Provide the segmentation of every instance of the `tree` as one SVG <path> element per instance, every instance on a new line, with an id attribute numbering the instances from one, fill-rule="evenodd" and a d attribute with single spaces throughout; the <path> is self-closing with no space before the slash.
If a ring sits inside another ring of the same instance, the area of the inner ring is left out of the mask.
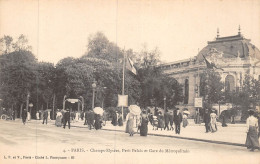
<path id="1" fill-rule="evenodd" d="M 1 59 L 0 68 L 0 84 L 1 84 L 0 88 L 1 98 L 4 102 L 4 106 L 9 107 L 13 106 L 20 105 L 20 109 L 22 109 L 25 102 L 26 102 L 28 95 L 30 95 L 33 89 L 34 84 L 36 75 L 35 68 L 37 62 L 35 57 L 30 51 L 26 51 L 22 50 L 20 51 L 16 51 L 9 53 L 1 55 Z"/>
<path id="2" fill-rule="evenodd" d="M 205 107 L 207 108 L 211 108 L 211 105 L 214 103 L 218 103 L 219 99 L 220 101 L 222 96 L 223 96 L 223 92 L 222 91 L 224 87 L 224 85 L 221 81 L 221 78 L 218 72 L 213 71 L 215 70 L 210 69 L 206 69 L 200 77 L 200 95 L 204 98 L 206 105 Z"/>
<path id="3" fill-rule="evenodd" d="M 106 36 L 102 33 L 101 32 L 97 32 L 93 37 L 93 35 L 89 37 L 88 41 L 87 52 L 83 55 L 85 56 L 94 58 L 98 58 L 102 59 L 115 63 L 119 62 L 123 57 L 123 54 L 119 47 L 114 43 L 109 41 Z"/>
<path id="4" fill-rule="evenodd" d="M 174 78 L 167 75 L 163 73 L 163 72 L 158 65 L 160 62 L 160 54 L 158 49 L 156 47 L 153 51 L 148 51 L 146 47 L 144 46 L 143 50 L 137 55 L 136 56 L 137 65 L 138 69 L 137 77 L 141 84 L 142 94 L 141 92 L 142 102 L 141 100 L 141 105 L 145 107 L 148 106 L 152 106 L 154 105 L 163 107 L 163 100 L 165 96 L 167 99 L 167 103 L 166 101 L 167 106 L 171 106 L 172 107 L 182 100 L 183 98 L 182 91 L 181 93 L 182 88 Z M 154 102 L 155 104 L 152 103 Z"/>
<path id="5" fill-rule="evenodd" d="M 18 38 L 16 42 L 12 44 L 14 51 L 22 51 L 20 50 L 31 51 L 32 49 L 33 48 L 29 45 L 28 44 L 28 40 L 26 36 L 22 34 L 18 37 Z"/>
<path id="6" fill-rule="evenodd" d="M 13 39 L 12 37 L 7 35 L 6 37 L 6 35 L 2 38 L 0 38 L 1 49 L 0 50 L 0 54 L 6 54 L 11 52 L 12 50 L 12 46 L 11 48 L 13 40 Z"/>

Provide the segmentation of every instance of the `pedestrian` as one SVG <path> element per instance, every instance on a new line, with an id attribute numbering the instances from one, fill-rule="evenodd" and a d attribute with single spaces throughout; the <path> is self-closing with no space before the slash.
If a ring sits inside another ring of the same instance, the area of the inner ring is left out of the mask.
<path id="1" fill-rule="evenodd" d="M 60 110 L 58 110 L 56 115 L 56 119 L 55 124 L 57 127 L 61 127 L 62 125 L 62 112 L 61 114 Z"/>
<path id="2" fill-rule="evenodd" d="M 112 118 L 112 122 L 111 122 L 113 126 L 117 126 L 118 122 L 118 112 L 116 111 L 117 112 L 113 112 Z"/>
<path id="3" fill-rule="evenodd" d="M 143 113 L 141 115 L 141 119 L 140 132 L 140 136 L 147 136 L 148 130 L 148 124 L 149 120 L 148 122 L 148 117 L 146 113 L 145 112 L 144 110 Z"/>
<path id="4" fill-rule="evenodd" d="M 200 109 L 198 108 L 196 108 L 195 117 L 195 124 L 200 124 Z"/>
<path id="5" fill-rule="evenodd" d="M 40 119 L 39 112 L 38 110 L 36 113 L 36 120 L 39 120 Z"/>
<path id="6" fill-rule="evenodd" d="M 169 129 L 170 115 L 168 112 L 165 112 L 164 115 L 164 123 L 165 121 L 164 131 L 167 127 L 167 132 Z"/>
<path id="7" fill-rule="evenodd" d="M 63 118 L 64 116 L 64 123 L 63 128 L 65 129 L 67 123 L 68 123 L 68 127 L 70 130 L 70 110 L 67 108 L 65 113 L 64 114 Z"/>
<path id="8" fill-rule="evenodd" d="M 89 130 L 93 129 L 91 128 L 93 127 L 94 129 L 94 124 L 95 116 L 93 110 L 90 110 L 87 115 L 87 121 Z"/>
<path id="9" fill-rule="evenodd" d="M 260 150 L 259 145 L 259 140 L 257 130 L 258 132 L 258 120 L 255 116 L 254 118 L 254 112 L 253 110 L 249 110 L 249 116 L 246 121 L 247 127 L 247 134 L 246 141 L 245 146 L 246 144 L 247 149 L 250 149 L 250 151 L 254 151 L 256 149 Z"/>
<path id="10" fill-rule="evenodd" d="M 174 118 L 174 112 L 172 110 L 169 114 L 170 127 L 170 131 L 171 129 L 173 132 L 174 128 L 173 126 Z"/>
<path id="11" fill-rule="evenodd" d="M 48 115 L 48 110 L 45 110 L 43 114 L 43 123 L 41 124 L 44 124 L 45 120 L 47 125 Z"/>
<path id="12" fill-rule="evenodd" d="M 90 112 L 86 111 L 84 115 L 85 119 L 84 125 L 87 125 L 88 113 Z"/>
<path id="13" fill-rule="evenodd" d="M 216 132 L 217 130 L 216 117 L 217 119 L 216 111 L 217 110 L 213 109 L 211 114 L 210 115 L 210 129 L 212 133 Z"/>
<path id="14" fill-rule="evenodd" d="M 206 131 L 207 134 L 210 130 L 209 123 L 210 125 L 210 115 L 208 109 L 205 109 L 204 116 L 204 120 Z"/>
<path id="15" fill-rule="evenodd" d="M 159 111 L 158 114 L 158 124 L 157 131 L 159 127 L 160 129 L 161 127 L 161 132 L 162 130 L 163 129 L 165 125 L 164 120 L 164 118 L 161 111 Z"/>
<path id="16" fill-rule="evenodd" d="M 188 115 L 187 113 L 183 113 L 183 127 L 185 128 L 188 124 L 188 119 L 187 121 Z"/>
<path id="17" fill-rule="evenodd" d="M 105 111 L 104 110 L 102 118 L 103 122 L 102 120 L 102 125 L 105 126 L 106 124 L 107 119 L 108 121 L 108 113 Z"/>
<path id="18" fill-rule="evenodd" d="M 25 126 L 27 116 L 27 112 L 25 108 L 22 112 L 22 121 Z"/>
<path id="19" fill-rule="evenodd" d="M 176 108 L 174 115 L 175 130 L 176 135 L 177 134 L 180 134 L 180 125 L 182 121 L 182 115 L 179 109 L 180 108 Z"/>
<path id="20" fill-rule="evenodd" d="M 133 136 L 134 134 L 134 128 L 133 130 L 134 126 L 134 115 L 130 113 L 129 112 L 126 118 L 127 119 L 126 130 L 126 131 L 124 132 L 129 133 L 130 136 Z"/>
<path id="21" fill-rule="evenodd" d="M 122 114 L 120 112 L 118 116 L 119 117 L 118 120 L 118 124 L 119 126 L 123 126 Z"/>
<path id="22" fill-rule="evenodd" d="M 94 114 L 95 123 L 94 124 L 96 130 L 101 129 L 102 125 L 101 127 L 102 120 L 101 119 L 101 115 L 97 114 Z"/>
<path id="23" fill-rule="evenodd" d="M 226 110 L 221 113 L 222 115 L 222 127 L 227 127 L 226 120 Z"/>
<path id="24" fill-rule="evenodd" d="M 150 112 L 148 115 L 149 121 L 152 126 L 153 124 L 153 114 Z"/>
<path id="25" fill-rule="evenodd" d="M 27 113 L 27 121 L 30 121 L 31 120 L 31 116 L 29 110 Z"/>

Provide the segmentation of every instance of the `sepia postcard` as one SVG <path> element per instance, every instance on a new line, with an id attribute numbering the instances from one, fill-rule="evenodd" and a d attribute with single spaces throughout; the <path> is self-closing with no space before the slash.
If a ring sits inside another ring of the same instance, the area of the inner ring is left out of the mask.
<path id="1" fill-rule="evenodd" d="M 153 164 L 198 164 L 260 164 L 259 138 L 260 134 L 260 6 L 260 0 L 0 0 L 0 164 Z"/>

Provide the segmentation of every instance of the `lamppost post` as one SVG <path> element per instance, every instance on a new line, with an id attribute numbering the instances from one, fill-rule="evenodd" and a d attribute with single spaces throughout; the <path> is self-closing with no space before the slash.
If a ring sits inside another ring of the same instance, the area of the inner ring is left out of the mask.
<path id="1" fill-rule="evenodd" d="M 102 105 L 102 110 L 104 106 L 104 94 L 103 92 Z M 107 88 L 108 87 L 103 87 L 104 91 L 105 92 Z"/>
<path id="2" fill-rule="evenodd" d="M 164 98 L 164 110 L 166 113 L 166 95 Z"/>
<path id="3" fill-rule="evenodd" d="M 65 101 L 67 96 L 65 95 L 64 94 L 63 105 L 63 110 L 65 110 Z"/>
<path id="4" fill-rule="evenodd" d="M 92 110 L 94 109 L 94 105 L 95 101 L 94 103 L 95 99 L 95 92 L 96 86 L 96 82 L 95 79 L 92 85 L 93 91 L 92 105 Z"/>

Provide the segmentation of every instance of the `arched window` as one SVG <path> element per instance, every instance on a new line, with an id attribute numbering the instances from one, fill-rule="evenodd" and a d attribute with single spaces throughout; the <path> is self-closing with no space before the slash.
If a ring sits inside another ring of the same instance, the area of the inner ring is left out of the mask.
<path id="1" fill-rule="evenodd" d="M 233 76 L 231 75 L 227 75 L 225 79 L 225 90 L 228 92 L 234 91 L 235 89 L 235 80 Z"/>
<path id="2" fill-rule="evenodd" d="M 187 79 L 185 79 L 184 90 L 184 104 L 188 104 L 189 96 L 189 80 Z"/>

